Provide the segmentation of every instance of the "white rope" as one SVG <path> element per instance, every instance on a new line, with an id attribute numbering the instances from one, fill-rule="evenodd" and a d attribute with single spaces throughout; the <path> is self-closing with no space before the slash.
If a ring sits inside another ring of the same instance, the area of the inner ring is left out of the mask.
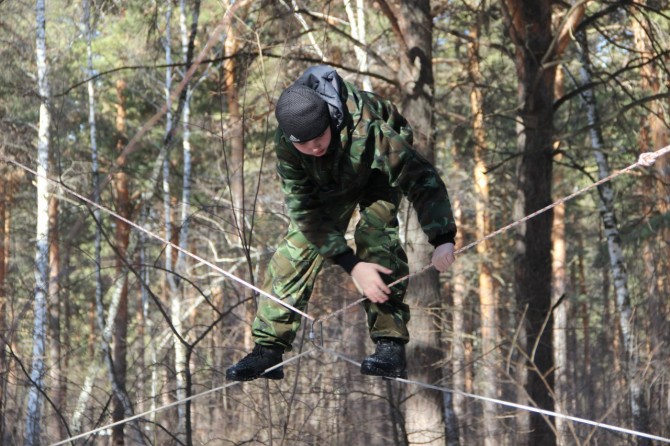
<path id="1" fill-rule="evenodd" d="M 443 392 L 448 392 L 480 400 L 527 411 L 567 420 L 617 432 L 645 438 L 666 443 L 670 443 L 670 438 L 662 437 L 617 426 L 551 411 L 534 407 L 511 402 L 464 392 L 458 390 L 441 387 L 402 378 L 395 378 L 397 381 Z"/>
<path id="2" fill-rule="evenodd" d="M 641 154 L 638 159 L 638 164 L 646 167 L 651 167 L 659 157 L 664 155 L 670 152 L 670 145 L 665 147 L 654 152 L 645 152 Z"/>
<path id="3" fill-rule="evenodd" d="M 191 396 L 178 401 L 173 402 L 118 421 L 60 441 L 50 444 L 50 446 L 58 446 L 81 439 L 85 438 L 111 428 L 146 416 L 184 403 L 195 399 L 224 389 L 242 383 L 242 381 L 235 381 Z M 274 370 L 316 350 L 313 348 L 292 357 L 265 370 L 264 373 Z"/>
<path id="4" fill-rule="evenodd" d="M 312 321 L 317 322 L 315 318 L 228 272 L 199 256 L 174 244 L 112 211 L 90 200 L 84 196 L 70 189 L 59 182 L 38 173 L 32 169 L 16 161 L 0 155 L 1 159 L 59 186 L 72 195 L 122 221 L 152 237 L 195 259 L 227 277 L 267 297 L 283 306 Z M 444 392 L 449 392 L 480 400 L 577 422 L 593 426 L 663 442 L 670 443 L 670 439 L 594 421 L 533 407 L 445 388 L 399 378 L 394 379 L 398 381 Z M 670 145 L 657 151 L 640 154 L 637 162 L 611 175 L 519 220 L 492 233 L 480 240 L 476 241 L 456 251 L 461 252 L 508 229 L 537 215 L 588 190 L 631 170 L 638 165 L 649 167 L 655 162 L 657 158 L 670 152 Z M 119 421 L 80 435 L 50 445 L 57 446 L 81 438 L 85 437 L 109 428 L 191 400 L 236 384 L 235 382 L 191 396 L 187 398 Z M 340 358 L 353 364 L 360 366 L 357 362 L 343 355 L 317 345 L 317 348 L 335 355 Z M 269 371 L 288 363 L 312 351 L 310 350 L 293 357 L 267 370 Z M 328 316 L 321 318 L 318 322 L 326 320 L 343 310 L 339 310 Z M 394 284 L 411 276 L 411 274 L 398 280 Z M 429 269 L 429 264 L 419 272 Z"/>
<path id="5" fill-rule="evenodd" d="M 403 378 L 387 378 L 406 384 L 410 384 L 429 389 L 461 395 L 467 397 L 500 405 L 505 406 L 567 420 L 617 432 L 645 438 L 666 443 L 670 443 L 670 438 L 662 437 L 617 426 L 568 415 L 535 407 L 483 396 L 444 387 L 437 386 Z M 316 347 L 341 359 L 359 367 L 361 364 L 352 359 L 330 349 L 324 348 L 315 344 Z"/>
<path id="6" fill-rule="evenodd" d="M 194 259 L 206 265 L 230 279 L 237 282 L 242 285 L 247 287 L 310 320 L 314 321 L 315 318 L 274 296 L 253 285 L 223 269 L 211 262 L 179 246 L 124 217 L 105 207 L 96 203 L 59 182 L 39 173 L 32 169 L 16 161 L 0 155 L 0 159 L 5 161 L 29 172 L 35 176 L 43 178 L 59 187 L 84 202 L 107 213 L 155 239 L 156 239 Z"/>
<path id="7" fill-rule="evenodd" d="M 670 152 L 670 146 L 667 146 L 654 152 L 647 152 L 643 153 L 639 156 L 638 161 L 595 182 L 580 189 L 569 195 L 557 200 L 546 207 L 542 208 L 488 234 L 480 239 L 474 241 L 456 250 L 453 254 L 457 255 L 479 244 L 513 228 L 547 211 L 611 180 L 630 171 L 639 166 L 650 167 L 661 156 L 665 155 Z M 314 322 L 319 322 L 328 320 L 367 300 L 365 296 L 343 307 L 324 316 Z M 391 287 L 412 277 L 421 274 L 434 266 L 430 264 L 417 271 L 402 277 L 386 285 Z"/>

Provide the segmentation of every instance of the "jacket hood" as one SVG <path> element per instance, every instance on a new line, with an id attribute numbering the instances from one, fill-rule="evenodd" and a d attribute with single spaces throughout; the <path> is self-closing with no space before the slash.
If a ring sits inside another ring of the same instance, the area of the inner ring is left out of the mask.
<path id="1" fill-rule="evenodd" d="M 343 94 L 346 94 L 343 81 L 335 69 L 327 65 L 319 65 L 307 69 L 294 83 L 294 85 L 302 85 L 310 88 L 317 92 L 328 105 L 330 116 L 338 131 L 342 129 L 344 125 L 344 103 Z"/>

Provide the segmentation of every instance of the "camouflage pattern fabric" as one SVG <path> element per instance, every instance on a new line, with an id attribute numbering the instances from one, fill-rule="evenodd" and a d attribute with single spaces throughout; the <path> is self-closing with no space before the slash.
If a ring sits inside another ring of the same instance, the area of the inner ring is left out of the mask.
<path id="1" fill-rule="evenodd" d="M 299 153 L 279 128 L 276 133 L 275 142 L 277 157 L 277 170 L 280 176 L 289 216 L 308 240 L 317 247 L 322 255 L 329 258 L 350 250 L 346 243 L 343 233 L 326 211 L 334 203 L 350 203 L 356 201 L 367 186 L 372 173 L 384 175 L 388 187 L 397 188 L 413 204 L 423 230 L 434 247 L 445 242 L 444 236 L 448 235 L 452 242 L 456 228 L 446 188 L 435 168 L 412 148 L 412 129 L 393 104 L 371 93 L 358 91 L 353 85 L 344 82 L 346 101 L 343 124 L 341 132 L 334 132 L 328 153 L 320 158 Z"/>
<path id="2" fill-rule="evenodd" d="M 383 277 L 387 284 L 408 273 L 407 258 L 399 240 L 397 210 L 401 196 L 397 190 L 390 188 L 381 181 L 373 181 L 360 203 L 360 219 L 356 227 L 354 235 L 358 256 L 364 261 L 377 263 L 393 270 L 393 277 Z M 315 280 L 325 260 L 316 247 L 308 241 L 292 222 L 286 236 L 271 259 L 263 290 L 281 298 L 291 305 L 304 311 L 313 289 Z M 280 345 L 289 351 L 301 322 L 299 315 L 270 299 L 261 296 L 257 315 L 252 328 L 255 342 L 262 345 Z M 408 342 L 409 336 L 406 325 L 409 320 L 409 307 L 403 302 L 406 289 L 406 281 L 394 286 L 387 302 L 383 304 L 375 304 L 369 301 L 364 302 L 371 339 L 375 341 L 382 337 L 396 338 Z M 330 216 L 344 232 L 357 203 L 330 207 Z"/>
<path id="3" fill-rule="evenodd" d="M 408 273 L 407 260 L 398 238 L 397 207 L 403 194 L 413 204 L 422 228 L 434 246 L 454 240 L 456 228 L 446 188 L 435 168 L 412 148 L 412 129 L 393 104 L 369 92 L 362 92 L 343 80 L 329 67 L 320 66 L 308 71 L 302 77 L 330 106 L 332 138 L 327 153 L 319 157 L 302 154 L 295 148 L 281 129 L 277 130 L 275 137 L 277 168 L 291 223 L 287 234 L 272 258 L 263 289 L 304 311 L 312 291 L 315 280 L 325 260 L 350 254 L 353 250 L 346 242 L 344 234 L 356 206 L 360 207 L 361 219 L 355 231 L 356 254 L 361 260 L 381 264 L 393 270 L 392 277 L 383 278 L 389 283 Z M 301 321 L 298 315 L 269 299 L 261 298 L 256 318 L 252 328 L 256 343 L 263 345 L 281 345 L 289 350 Z M 388 303 L 380 305 L 367 301 L 365 305 L 372 339 L 387 337 L 409 340 L 406 324 L 409 319 L 409 308 L 403 301 L 407 283 L 395 285 Z"/>

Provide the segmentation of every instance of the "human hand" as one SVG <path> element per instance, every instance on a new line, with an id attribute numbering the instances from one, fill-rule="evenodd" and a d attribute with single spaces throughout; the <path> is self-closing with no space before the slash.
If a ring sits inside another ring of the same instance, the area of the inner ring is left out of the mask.
<path id="1" fill-rule="evenodd" d="M 435 250 L 432 257 L 432 264 L 438 271 L 443 272 L 447 270 L 455 260 L 454 247 L 454 243 L 445 243 L 438 246 Z"/>
<path id="2" fill-rule="evenodd" d="M 369 300 L 375 303 L 382 303 L 387 301 L 391 290 L 384 282 L 379 273 L 392 274 L 391 270 L 375 263 L 359 262 L 351 272 L 351 276 L 354 283 L 360 292 L 366 296 Z"/>

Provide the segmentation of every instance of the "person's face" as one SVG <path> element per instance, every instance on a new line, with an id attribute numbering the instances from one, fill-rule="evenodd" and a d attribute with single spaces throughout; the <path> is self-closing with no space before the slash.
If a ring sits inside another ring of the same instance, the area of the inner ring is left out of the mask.
<path id="1" fill-rule="evenodd" d="M 303 154 L 318 157 L 320 157 L 326 154 L 331 140 L 331 130 L 330 126 L 327 126 L 325 131 L 319 136 L 311 140 L 304 142 L 300 143 L 294 142 L 293 144 L 296 149 Z"/>

